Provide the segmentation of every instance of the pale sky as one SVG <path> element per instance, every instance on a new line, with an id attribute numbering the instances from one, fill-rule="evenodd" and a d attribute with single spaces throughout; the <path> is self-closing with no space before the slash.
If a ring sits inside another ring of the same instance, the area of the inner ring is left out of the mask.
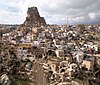
<path id="1" fill-rule="evenodd" d="M 3 24 L 1 23 L 10 24 L 18 24 L 23 23 L 27 15 L 26 13 L 29 6 L 30 7 L 34 6 L 38 7 L 39 12 L 41 16 L 45 18 L 46 22 L 50 24 L 65 24 L 67 20 L 67 17 L 70 24 L 71 23 L 86 23 L 84 24 L 89 23 L 99 23 L 100 25 L 100 0 L 0 0 L 0 23 Z"/>

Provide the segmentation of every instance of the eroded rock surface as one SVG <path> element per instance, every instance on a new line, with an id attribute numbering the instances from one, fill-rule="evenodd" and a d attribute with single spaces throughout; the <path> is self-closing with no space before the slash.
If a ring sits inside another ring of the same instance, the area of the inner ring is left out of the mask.
<path id="1" fill-rule="evenodd" d="M 27 15 L 25 22 L 22 24 L 29 27 L 38 26 L 42 26 L 46 25 L 46 23 L 44 17 L 41 17 L 38 11 L 37 7 L 30 7 L 32 8 L 28 8 Z"/>

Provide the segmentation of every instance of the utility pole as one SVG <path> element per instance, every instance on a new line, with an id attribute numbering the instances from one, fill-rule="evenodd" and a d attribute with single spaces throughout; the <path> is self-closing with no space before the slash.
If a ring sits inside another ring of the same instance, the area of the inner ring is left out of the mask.
<path id="1" fill-rule="evenodd" d="M 67 16 L 67 24 L 69 24 L 69 20 Z"/>

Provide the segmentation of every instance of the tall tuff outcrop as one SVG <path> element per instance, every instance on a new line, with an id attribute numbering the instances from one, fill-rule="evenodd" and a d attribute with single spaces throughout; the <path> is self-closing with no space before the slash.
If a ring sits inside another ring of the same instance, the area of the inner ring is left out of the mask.
<path id="1" fill-rule="evenodd" d="M 28 8 L 27 15 L 25 22 L 22 24 L 29 27 L 38 26 L 42 26 L 40 25 L 44 26 L 46 25 L 46 23 L 44 17 L 41 17 L 38 11 L 37 7 L 30 7 L 32 8 Z"/>

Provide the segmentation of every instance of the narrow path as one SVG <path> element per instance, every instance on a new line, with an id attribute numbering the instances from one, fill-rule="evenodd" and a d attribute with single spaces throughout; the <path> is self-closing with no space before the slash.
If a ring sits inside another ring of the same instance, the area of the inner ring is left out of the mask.
<path id="1" fill-rule="evenodd" d="M 34 84 L 31 85 L 47 85 L 47 80 L 45 76 L 44 77 L 44 72 L 42 67 L 43 66 L 38 63 L 40 62 L 36 62 L 33 66 L 33 74 L 34 72 L 33 76 L 35 76 L 34 79 Z"/>

